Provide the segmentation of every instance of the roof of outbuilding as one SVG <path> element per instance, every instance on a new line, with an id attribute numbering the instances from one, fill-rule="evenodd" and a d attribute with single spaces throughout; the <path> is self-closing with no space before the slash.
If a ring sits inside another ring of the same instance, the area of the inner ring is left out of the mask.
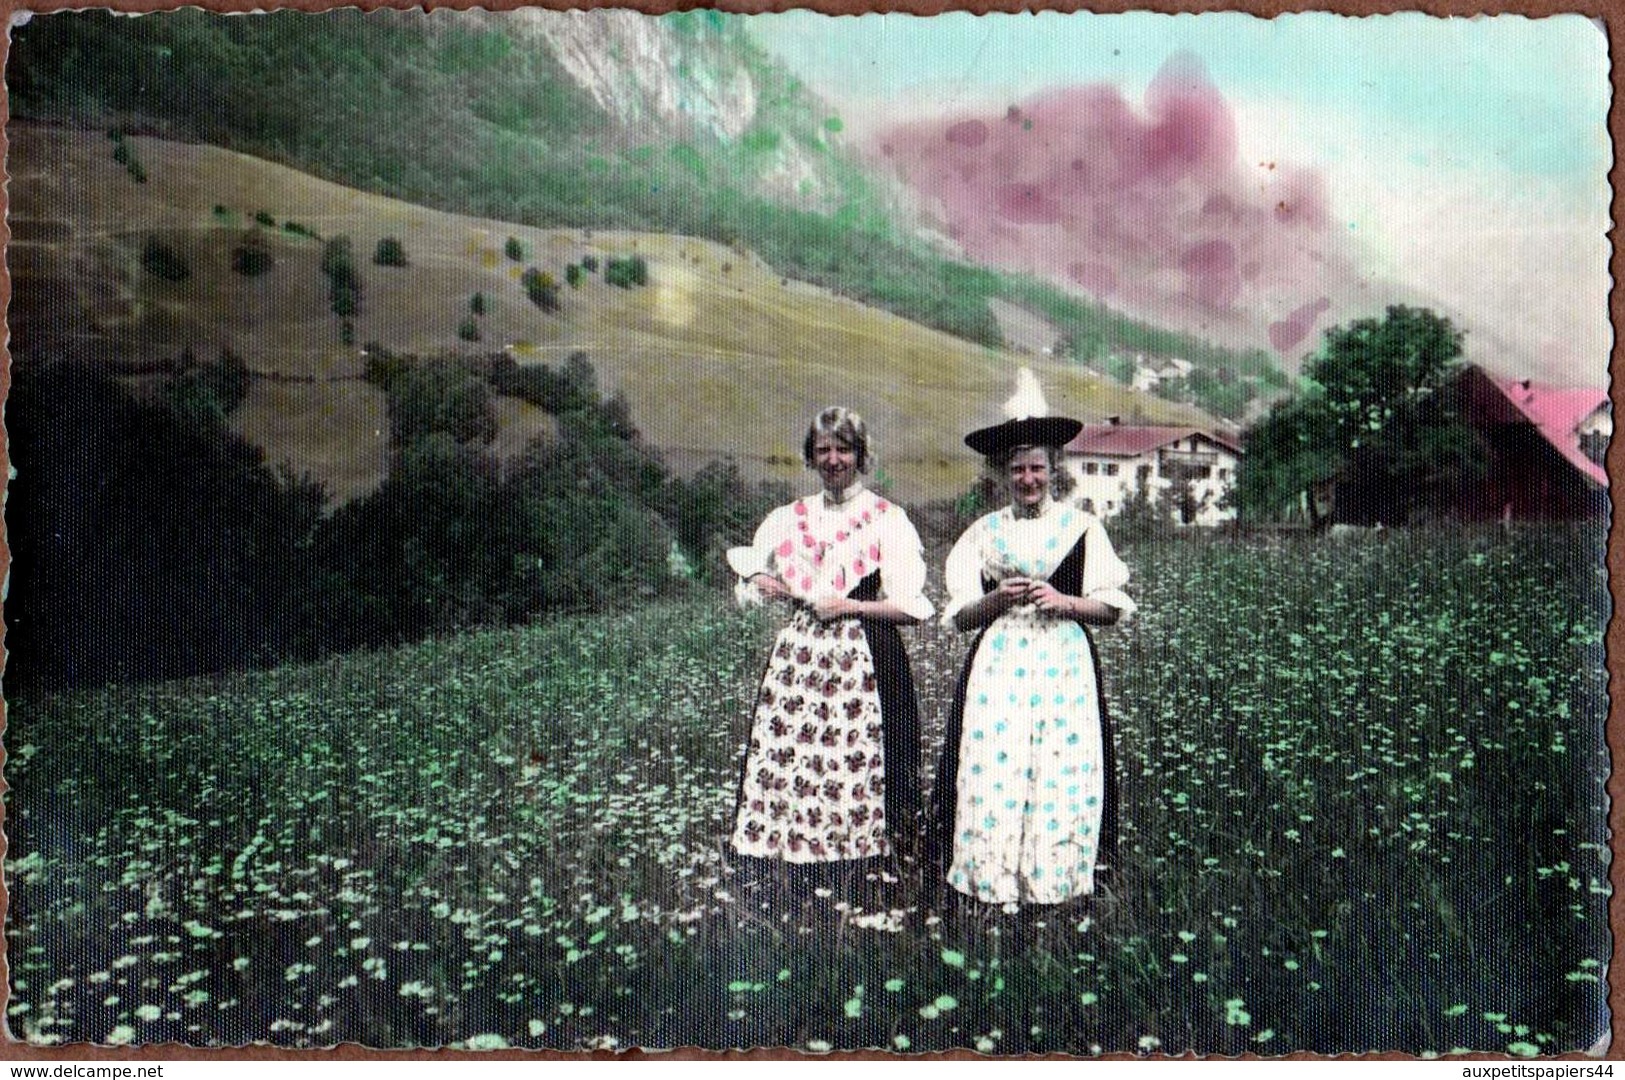
<path id="1" fill-rule="evenodd" d="M 1492 376 L 1491 381 L 1507 399 L 1565 459 L 1590 480 L 1604 486 L 1608 484 L 1606 469 L 1586 456 L 1579 444 L 1577 430 L 1582 421 L 1609 401 L 1608 390 L 1595 388 L 1557 387 L 1523 380 Z"/>

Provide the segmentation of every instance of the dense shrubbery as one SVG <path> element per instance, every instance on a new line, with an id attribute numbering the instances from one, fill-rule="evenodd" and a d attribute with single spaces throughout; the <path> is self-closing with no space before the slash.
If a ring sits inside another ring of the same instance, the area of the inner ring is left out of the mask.
<path id="1" fill-rule="evenodd" d="M 252 381 L 252 375 L 242 357 L 228 349 L 223 349 L 214 363 L 200 363 L 189 347 L 163 386 L 163 398 L 184 418 L 192 421 L 205 431 L 225 423 L 226 417 L 238 407 L 246 396 Z"/>
<path id="2" fill-rule="evenodd" d="M 321 488 L 274 472 L 225 423 L 252 380 L 242 359 L 227 351 L 208 364 L 184 355 L 153 400 L 139 400 L 106 375 L 72 365 L 24 361 L 17 368 L 7 417 L 19 474 L 7 509 L 15 562 L 7 616 L 14 635 L 8 682 L 47 686 L 165 677 L 262 664 L 473 625 L 510 623 L 556 609 L 614 608 L 687 585 L 668 569 L 674 543 L 702 575 L 720 569 L 720 549 L 742 537 L 781 492 L 748 488 L 731 465 L 715 465 L 692 479 L 676 478 L 638 438 L 623 399 L 601 396 L 590 364 L 579 354 L 559 369 L 517 366 L 510 357 L 430 361 L 373 351 L 367 376 L 388 394 L 393 461 L 382 487 L 323 518 Z M 483 450 L 498 430 L 491 403 L 496 394 L 520 397 L 556 415 L 559 435 L 504 463 Z"/>
<path id="3" fill-rule="evenodd" d="M 455 362 L 419 363 L 382 354 L 369 357 L 368 378 L 388 394 L 392 442 L 403 447 L 429 435 L 440 432 L 460 444 L 488 445 L 496 435 L 497 422 L 491 407 L 491 387 L 489 381 L 468 368 Z"/>
<path id="4" fill-rule="evenodd" d="M 276 475 L 264 466 L 259 451 L 228 431 L 221 422 L 246 382 L 240 362 L 228 354 L 215 366 L 184 365 L 157 402 L 143 403 L 104 375 L 67 362 L 17 362 L 6 414 L 16 475 L 8 494 L 7 521 L 13 556 L 11 586 L 5 609 L 10 655 L 5 674 L 7 688 L 166 677 L 274 661 L 288 654 L 301 634 L 305 545 L 315 528 L 322 501 L 319 487 Z"/>

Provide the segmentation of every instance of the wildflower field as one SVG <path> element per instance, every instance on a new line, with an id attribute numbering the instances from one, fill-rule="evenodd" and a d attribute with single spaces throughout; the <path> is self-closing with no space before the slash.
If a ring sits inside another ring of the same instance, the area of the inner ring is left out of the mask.
<path id="1" fill-rule="evenodd" d="M 1110 888 L 1092 899 L 1029 917 L 943 906 L 928 871 L 896 858 L 864 880 L 814 889 L 734 864 L 723 847 L 751 703 L 773 623 L 710 592 L 628 613 L 563 619 L 262 672 L 11 700 L 7 735 L 10 1030 L 34 1042 L 594 1048 L 769 1046 L 1030 1052 L 1500 1051 L 1528 1055 L 1585 1049 L 1607 1030 L 1606 676 L 1601 648 L 1609 604 L 1597 531 L 1533 530 L 1519 533 L 1403 532 L 1343 545 L 1299 539 L 1169 539 L 1126 546 L 1140 615 L 1096 635 L 1119 740 L 1124 851 Z M 935 624 L 905 631 L 922 693 L 927 762 L 934 762 L 949 690 L 967 641 Z"/>

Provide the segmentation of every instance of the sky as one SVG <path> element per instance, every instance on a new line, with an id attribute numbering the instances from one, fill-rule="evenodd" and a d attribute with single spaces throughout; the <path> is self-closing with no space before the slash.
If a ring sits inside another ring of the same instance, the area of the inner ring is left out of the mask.
<path id="1" fill-rule="evenodd" d="M 751 34 L 840 110 L 855 138 L 885 137 L 924 114 L 994 118 L 1016 102 L 1042 101 L 1072 87 L 1104 84 L 1142 114 L 1160 72 L 1195 70 L 1227 109 L 1234 133 L 1233 171 L 1291 169 L 1321 185 L 1336 249 L 1365 280 L 1403 285 L 1407 300 L 1433 302 L 1469 330 L 1469 350 L 1494 351 L 1497 367 L 1559 382 L 1603 384 L 1612 337 L 1607 315 L 1610 142 L 1607 135 L 1608 65 L 1605 34 L 1585 17 L 1439 19 L 1418 14 L 1357 18 L 1325 14 L 1284 15 L 1268 21 L 1241 13 L 969 15 L 831 17 L 796 12 L 750 18 Z M 1257 301 L 1280 311 L 1316 297 L 1279 288 Z"/>

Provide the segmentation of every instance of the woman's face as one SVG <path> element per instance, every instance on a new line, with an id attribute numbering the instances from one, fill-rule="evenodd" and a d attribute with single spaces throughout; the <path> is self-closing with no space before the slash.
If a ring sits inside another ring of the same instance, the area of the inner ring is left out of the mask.
<path id="1" fill-rule="evenodd" d="M 1024 507 L 1034 507 L 1041 503 L 1049 491 L 1050 479 L 1050 466 L 1048 453 L 1042 446 L 1018 450 L 1006 466 L 1006 480 L 1013 502 Z"/>
<path id="2" fill-rule="evenodd" d="M 848 443 L 832 435 L 820 434 L 815 437 L 812 449 L 813 465 L 819 474 L 826 489 L 835 492 L 843 491 L 850 486 L 857 474 L 856 453 Z"/>

